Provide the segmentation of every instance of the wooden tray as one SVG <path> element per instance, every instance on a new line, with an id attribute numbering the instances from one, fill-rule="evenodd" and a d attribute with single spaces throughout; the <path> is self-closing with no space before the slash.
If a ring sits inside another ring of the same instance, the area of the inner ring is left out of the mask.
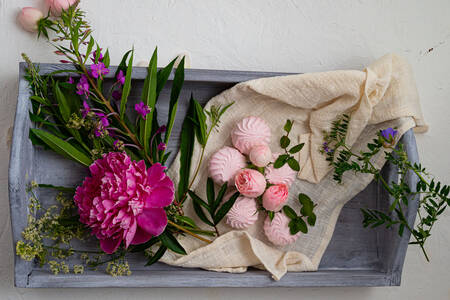
<path id="1" fill-rule="evenodd" d="M 387 209 L 390 200 L 384 189 L 373 181 L 368 187 L 345 205 L 338 220 L 333 237 L 323 257 L 318 272 L 289 272 L 279 281 L 272 280 L 267 272 L 250 268 L 248 272 L 241 274 L 218 273 L 197 269 L 188 269 L 168 266 L 159 263 L 150 267 L 144 267 L 143 257 L 136 256 L 129 259 L 133 275 L 126 277 L 113 278 L 102 271 L 88 271 L 81 275 L 54 275 L 46 269 L 39 268 L 32 262 L 27 262 L 15 256 L 15 286 L 20 287 L 258 287 L 281 286 L 297 287 L 306 286 L 387 286 L 400 284 L 402 268 L 409 240 L 409 234 L 399 237 L 395 229 L 389 230 L 382 228 L 375 230 L 363 229 L 361 222 L 362 218 L 359 208 L 364 207 Z M 24 78 L 25 63 L 20 63 L 19 93 L 15 120 L 9 172 L 9 194 L 14 245 L 21 237 L 21 232 L 26 225 L 28 198 L 26 194 L 26 184 L 32 180 L 42 183 L 49 183 L 57 185 L 72 186 L 80 183 L 86 174 L 86 169 L 49 151 L 33 147 L 28 138 L 28 133 L 31 123 L 28 116 L 30 107 L 28 82 Z M 276 73 L 188 69 L 185 73 L 185 82 L 179 104 L 179 111 L 172 135 L 172 142 L 168 148 L 176 154 L 178 146 L 181 124 L 185 114 L 191 91 L 198 100 L 204 103 L 217 94 L 241 81 L 287 74 Z M 133 86 L 129 102 L 133 103 L 139 100 L 141 90 L 146 73 L 146 68 L 133 68 Z M 413 131 L 408 131 L 402 138 L 411 161 L 418 162 L 418 156 Z M 167 119 L 168 102 L 172 75 L 167 85 L 161 94 L 158 110 L 161 121 Z M 59 64 L 40 64 L 40 73 L 45 74 L 68 66 Z M 411 225 L 414 223 L 417 209 L 417 201 L 411 201 L 406 215 Z M 396 170 L 389 164 L 383 168 L 383 175 L 393 181 L 397 177 Z M 40 191 L 39 198 L 45 205 L 52 201 L 52 192 Z M 416 185 L 415 177 L 410 179 L 412 187 Z M 110 74 L 114 74 L 116 68 L 112 67 Z"/>

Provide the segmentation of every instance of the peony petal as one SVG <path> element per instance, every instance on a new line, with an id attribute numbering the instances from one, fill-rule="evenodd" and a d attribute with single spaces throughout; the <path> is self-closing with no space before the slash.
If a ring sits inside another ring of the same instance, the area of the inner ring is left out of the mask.
<path id="1" fill-rule="evenodd" d="M 161 234 L 164 230 L 167 224 L 167 216 L 165 210 L 161 208 L 145 208 L 141 214 L 137 216 L 138 227 L 139 226 L 148 233 L 153 234 L 151 235 L 157 236 Z"/>
<path id="2" fill-rule="evenodd" d="M 116 238 L 109 238 L 100 240 L 100 246 L 103 251 L 109 254 L 111 254 L 115 252 L 119 246 L 122 240 L 122 237 L 118 237 Z"/>
<path id="3" fill-rule="evenodd" d="M 133 240 L 131 242 L 132 245 L 135 245 L 144 243 L 148 241 L 152 238 L 152 235 L 139 227 L 137 227 Z"/>
<path id="4" fill-rule="evenodd" d="M 125 240 L 125 248 L 129 248 L 128 247 L 134 239 L 136 232 L 137 227 L 137 223 L 135 219 L 133 217 L 131 225 L 127 232 L 126 231 Z"/>
<path id="5" fill-rule="evenodd" d="M 160 208 L 165 207 L 171 204 L 174 198 L 174 192 L 173 188 L 161 186 L 162 187 L 157 187 L 151 190 L 150 194 L 147 198 L 144 205 L 144 208 Z"/>
<path id="6" fill-rule="evenodd" d="M 148 178 L 147 179 L 149 183 L 153 184 L 163 179 L 166 175 L 163 171 L 167 168 L 158 163 L 157 163 L 153 165 L 147 170 L 147 174 Z"/>

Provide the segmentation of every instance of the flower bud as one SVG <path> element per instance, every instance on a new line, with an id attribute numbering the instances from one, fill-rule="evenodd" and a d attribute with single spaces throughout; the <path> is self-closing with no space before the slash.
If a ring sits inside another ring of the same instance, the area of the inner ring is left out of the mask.
<path id="1" fill-rule="evenodd" d="M 37 32 L 38 28 L 38 21 L 44 17 L 42 12 L 39 10 L 35 8 L 31 7 L 23 7 L 21 11 L 18 16 L 18 20 L 19 22 L 26 31 L 33 32 Z"/>
<path id="2" fill-rule="evenodd" d="M 249 154 L 250 161 L 256 166 L 259 167 L 263 167 L 267 166 L 270 162 L 272 158 L 272 153 L 270 149 L 267 145 L 260 145 L 252 148 Z"/>
<path id="3" fill-rule="evenodd" d="M 263 207 L 267 210 L 276 212 L 280 210 L 287 201 L 288 199 L 288 189 L 287 185 L 283 184 L 278 184 L 276 185 L 270 186 L 265 192 L 263 196 Z"/>

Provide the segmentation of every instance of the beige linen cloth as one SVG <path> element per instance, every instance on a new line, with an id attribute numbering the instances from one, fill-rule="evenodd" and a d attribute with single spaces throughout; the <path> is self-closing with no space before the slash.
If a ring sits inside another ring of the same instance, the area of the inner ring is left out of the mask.
<path id="1" fill-rule="evenodd" d="M 204 199 L 207 174 L 207 161 L 214 152 L 226 145 L 231 145 L 230 132 L 235 123 L 248 116 L 259 116 L 268 123 L 272 131 L 272 152 L 281 152 L 278 142 L 283 133 L 283 126 L 287 118 L 295 121 L 290 137 L 294 142 L 304 142 L 305 146 L 298 156 L 301 168 L 297 179 L 290 189 L 290 204 L 295 210 L 299 210 L 296 197 L 300 192 L 308 194 L 317 205 L 316 209 L 317 221 L 307 234 L 301 234 L 296 243 L 285 247 L 276 247 L 267 240 L 262 228 L 265 215 L 260 212 L 258 221 L 247 230 L 234 230 L 222 221 L 218 228 L 221 235 L 209 245 L 189 236 L 181 237 L 181 242 L 188 252 L 184 257 L 167 251 L 162 261 L 170 265 L 201 268 L 209 270 L 227 272 L 245 272 L 249 266 L 268 270 L 277 281 L 288 271 L 315 271 L 330 240 L 342 206 L 370 183 L 373 176 L 349 173 L 344 176 L 343 185 L 333 182 L 331 169 L 319 150 L 323 142 L 322 132 L 329 129 L 333 120 L 345 113 L 352 113 L 347 142 L 356 150 L 361 149 L 382 129 L 396 126 L 400 134 L 413 127 L 422 132 L 427 130 L 421 111 L 417 91 L 410 67 L 404 59 L 392 54 L 381 58 L 363 71 L 351 70 L 285 76 L 259 79 L 241 83 L 211 99 L 206 105 L 207 109 L 214 105 L 224 105 L 235 102 L 223 117 L 219 130 L 211 136 L 205 151 L 205 158 L 194 186 L 195 191 Z M 168 172 L 174 181 L 178 182 L 179 156 Z M 201 225 L 194 212 L 189 198 L 183 210 Z M 194 149 L 192 166 L 196 166 L 201 150 L 197 143 Z M 376 166 L 381 167 L 385 162 L 380 154 L 375 159 Z"/>

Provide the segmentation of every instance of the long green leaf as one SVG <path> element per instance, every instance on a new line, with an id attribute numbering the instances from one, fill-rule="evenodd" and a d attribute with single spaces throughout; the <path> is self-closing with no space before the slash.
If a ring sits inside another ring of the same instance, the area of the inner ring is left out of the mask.
<path id="1" fill-rule="evenodd" d="M 194 114 L 194 110 L 192 97 L 189 106 L 188 111 L 182 126 L 180 137 L 180 160 L 179 179 L 177 192 L 178 194 L 178 199 L 181 201 L 185 193 L 187 192 L 189 183 L 191 166 L 191 162 L 193 151 L 195 135 L 194 129 L 194 125 L 191 119 Z"/>
<path id="2" fill-rule="evenodd" d="M 208 204 L 203 201 L 199 196 L 195 194 L 195 192 L 189 190 L 188 192 L 190 197 L 192 198 L 193 202 L 198 204 L 202 206 L 208 210 L 208 212 L 210 212 L 210 208 Z"/>
<path id="3" fill-rule="evenodd" d="M 69 143 L 45 131 L 38 129 L 30 129 L 31 132 L 40 139 L 46 144 L 53 150 L 59 154 L 64 156 L 86 166 L 92 165 L 92 160 Z"/>
<path id="4" fill-rule="evenodd" d="M 145 266 L 149 266 L 155 263 L 164 255 L 167 250 L 167 247 L 163 245 L 161 245 L 155 254 L 150 258 L 149 259 L 145 265 Z"/>
<path id="5" fill-rule="evenodd" d="M 214 224 L 217 225 L 229 211 L 232 207 L 239 196 L 240 195 L 239 192 L 235 192 L 227 202 L 225 202 L 215 215 L 214 218 Z"/>
<path id="6" fill-rule="evenodd" d="M 123 118 L 126 110 L 126 106 L 129 94 L 131 89 L 131 85 L 132 67 L 134 55 L 134 48 L 131 53 L 130 59 L 129 59 L 127 68 L 126 72 L 125 81 L 123 88 L 120 106 L 120 117 Z"/>
<path id="7" fill-rule="evenodd" d="M 159 239 L 164 246 L 165 246 L 172 251 L 176 253 L 186 255 L 186 251 L 173 235 L 167 230 L 165 230 L 160 236 L 159 234 Z"/>
<path id="8" fill-rule="evenodd" d="M 164 87 L 168 79 L 173 68 L 173 66 L 176 60 L 176 58 L 175 58 L 165 67 L 157 72 L 157 83 L 156 98 L 158 99 L 160 93 Z"/>
<path id="9" fill-rule="evenodd" d="M 226 192 L 228 187 L 228 183 L 226 182 L 225 182 L 220 189 L 213 206 L 212 205 L 211 210 L 214 214 L 217 209 L 222 201 L 224 196 Z"/>
<path id="10" fill-rule="evenodd" d="M 145 104 L 150 108 L 150 112 L 146 116 L 145 120 L 141 119 L 140 123 L 140 127 L 141 141 L 144 146 L 144 152 L 148 154 L 150 149 L 150 141 L 152 132 L 153 118 L 155 108 L 156 100 L 157 74 L 157 48 L 155 48 L 148 67 L 147 74 L 146 78 L 144 82 L 143 93 L 142 98 Z"/>
<path id="11" fill-rule="evenodd" d="M 215 214 L 211 208 L 214 207 L 215 199 L 215 194 L 214 183 L 212 179 L 213 178 L 208 177 L 207 182 L 207 194 L 208 206 L 210 207 L 211 211 L 210 213 L 213 215 Z"/>
<path id="12" fill-rule="evenodd" d="M 169 144 L 168 143 L 174 123 L 180 94 L 184 81 L 184 56 L 175 72 L 171 93 L 169 107 L 169 111 L 167 125 L 167 129 L 164 140 L 165 144 Z"/>
<path id="13" fill-rule="evenodd" d="M 122 72 L 126 73 L 126 62 L 128 58 L 129 54 L 134 50 L 129 50 L 124 54 L 120 63 L 119 64 L 114 76 L 116 78 L 120 70 L 122 70 Z"/>
<path id="14" fill-rule="evenodd" d="M 70 118 L 71 113 L 70 108 L 67 102 L 66 98 L 62 92 L 59 86 L 59 83 L 56 81 L 54 85 L 54 91 L 56 102 L 57 100 L 59 110 L 64 121 L 67 122 Z"/>
<path id="15" fill-rule="evenodd" d="M 205 214 L 203 210 L 199 204 L 197 202 L 193 201 L 193 207 L 198 217 L 205 223 L 211 226 L 215 226 L 214 225 L 210 220 L 209 221 Z"/>
<path id="16" fill-rule="evenodd" d="M 207 131 L 206 119 L 206 115 L 203 108 L 199 102 L 195 100 L 194 101 L 195 116 L 196 126 L 196 133 L 198 142 L 203 146 L 207 145 L 206 144 L 207 139 L 206 135 L 207 135 L 206 131 Z"/>

